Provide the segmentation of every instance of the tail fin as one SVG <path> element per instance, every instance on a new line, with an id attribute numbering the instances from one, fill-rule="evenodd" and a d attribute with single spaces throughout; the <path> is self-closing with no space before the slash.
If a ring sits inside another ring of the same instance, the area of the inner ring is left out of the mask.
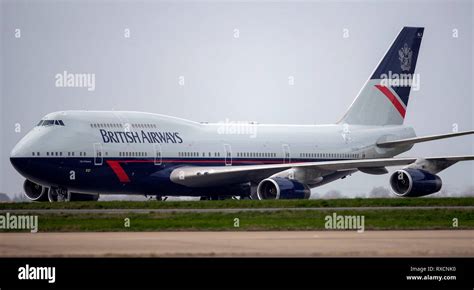
<path id="1" fill-rule="evenodd" d="M 419 75 L 414 74 L 416 64 L 423 34 L 425 28 L 409 27 L 404 27 L 399 34 L 379 64 L 370 78 L 365 84 L 352 104 L 342 119 L 339 123 L 383 126 L 384 125 L 399 125 L 403 124 L 411 88 L 419 89 Z"/>

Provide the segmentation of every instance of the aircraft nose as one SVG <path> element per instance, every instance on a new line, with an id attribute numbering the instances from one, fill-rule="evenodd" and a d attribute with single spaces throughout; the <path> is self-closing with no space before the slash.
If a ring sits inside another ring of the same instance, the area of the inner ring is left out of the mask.
<path id="1" fill-rule="evenodd" d="M 14 147 L 10 153 L 10 161 L 13 166 L 18 172 L 24 176 L 28 175 L 29 167 L 30 158 L 33 154 L 32 147 L 33 138 L 27 134 L 27 135 L 18 142 Z"/>
<path id="2" fill-rule="evenodd" d="M 20 165 L 22 157 L 22 152 L 24 151 L 23 147 L 22 142 L 20 142 L 15 145 L 10 154 L 10 163 L 20 172 L 23 170 L 20 170 Z"/>
<path id="3" fill-rule="evenodd" d="M 14 158 L 27 157 L 31 155 L 28 155 L 29 149 L 31 149 L 31 138 L 26 138 L 30 136 L 27 135 L 18 142 L 13 148 L 10 154 L 10 159 Z"/>
<path id="4" fill-rule="evenodd" d="M 19 157 L 20 146 L 19 146 L 20 144 L 19 143 L 15 145 L 10 154 L 10 160 L 14 159 L 18 157 Z"/>
<path id="5" fill-rule="evenodd" d="M 29 166 L 28 165 L 29 161 L 27 158 L 15 157 L 11 156 L 10 159 L 10 161 L 12 165 L 20 174 L 25 175 Z"/>

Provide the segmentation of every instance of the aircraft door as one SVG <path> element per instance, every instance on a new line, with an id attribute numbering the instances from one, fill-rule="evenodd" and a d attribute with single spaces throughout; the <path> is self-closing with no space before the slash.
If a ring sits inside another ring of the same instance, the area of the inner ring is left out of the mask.
<path id="1" fill-rule="evenodd" d="M 161 165 L 162 163 L 162 154 L 161 145 L 159 144 L 154 144 L 154 164 L 157 165 Z"/>
<path id="2" fill-rule="evenodd" d="M 232 164 L 232 153 L 230 144 L 224 144 L 224 148 L 225 164 L 227 166 L 231 166 Z"/>
<path id="3" fill-rule="evenodd" d="M 100 143 L 95 143 L 93 144 L 94 148 L 94 165 L 99 166 L 103 164 L 103 157 L 102 144 Z"/>
<path id="4" fill-rule="evenodd" d="M 290 148 L 288 144 L 283 144 L 282 146 L 283 158 L 282 160 L 284 164 L 287 163 L 291 163 Z"/>

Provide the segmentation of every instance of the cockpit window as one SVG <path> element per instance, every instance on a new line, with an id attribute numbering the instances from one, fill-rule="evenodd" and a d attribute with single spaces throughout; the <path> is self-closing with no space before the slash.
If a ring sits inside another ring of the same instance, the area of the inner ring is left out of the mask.
<path id="1" fill-rule="evenodd" d="M 38 124 L 37 126 L 50 126 L 52 125 L 65 126 L 63 121 L 61 120 L 41 120 Z"/>

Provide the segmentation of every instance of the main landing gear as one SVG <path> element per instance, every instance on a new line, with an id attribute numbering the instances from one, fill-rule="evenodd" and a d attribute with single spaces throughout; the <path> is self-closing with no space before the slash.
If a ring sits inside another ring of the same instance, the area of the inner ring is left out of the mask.
<path id="1" fill-rule="evenodd" d="M 238 197 L 236 196 L 228 196 L 216 195 L 212 195 L 210 196 L 201 196 L 200 199 L 201 201 L 206 200 L 227 200 L 231 199 L 234 200 L 238 200 Z M 240 199 L 250 199 L 247 197 L 242 197 L 241 195 Z"/>
<path id="2" fill-rule="evenodd" d="M 48 200 L 51 202 L 59 202 L 82 201 L 98 201 L 99 197 L 99 195 L 81 193 L 73 192 L 68 191 L 68 189 L 63 187 L 50 187 L 49 191 L 48 192 Z"/>
<path id="3" fill-rule="evenodd" d="M 51 187 L 49 191 L 48 192 L 48 200 L 51 202 L 59 202 L 70 201 L 71 199 L 71 195 L 66 188 L 58 187 Z"/>
<path id="4" fill-rule="evenodd" d="M 167 196 L 157 195 L 146 195 L 147 199 L 151 201 L 152 200 L 161 201 L 165 201 L 169 198 Z"/>

